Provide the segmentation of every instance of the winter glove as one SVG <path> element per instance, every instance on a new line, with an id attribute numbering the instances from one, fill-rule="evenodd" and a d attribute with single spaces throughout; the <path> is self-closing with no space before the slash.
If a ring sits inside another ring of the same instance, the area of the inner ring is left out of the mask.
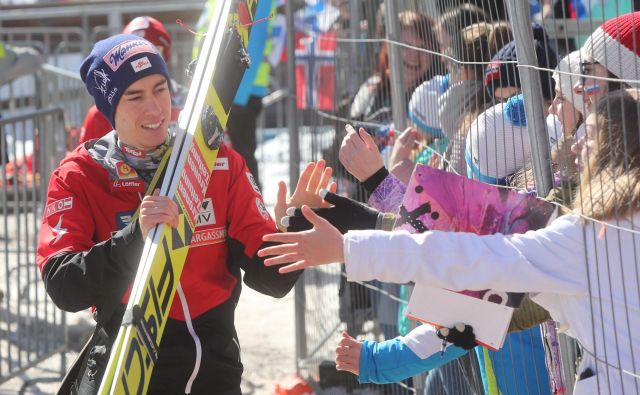
<path id="1" fill-rule="evenodd" d="M 378 229 L 389 227 L 384 225 L 394 220 L 393 214 L 388 214 L 380 212 L 366 205 L 346 197 L 340 196 L 322 189 L 321 194 L 324 200 L 332 204 L 334 207 L 326 208 L 313 208 L 314 212 L 329 222 L 334 226 L 343 234 L 351 230 Z M 300 209 L 292 207 L 287 210 L 288 216 L 282 219 L 282 225 L 287 227 L 287 232 L 296 232 L 311 229 L 313 226 L 304 217 Z"/>
<path id="2" fill-rule="evenodd" d="M 456 323 L 453 327 L 449 328 L 445 327 L 439 328 L 436 333 L 439 338 L 443 340 L 443 348 L 440 353 L 443 353 L 446 343 L 451 343 L 456 346 L 464 349 L 469 350 L 477 346 L 475 339 L 475 335 L 472 327 L 463 323 Z"/>

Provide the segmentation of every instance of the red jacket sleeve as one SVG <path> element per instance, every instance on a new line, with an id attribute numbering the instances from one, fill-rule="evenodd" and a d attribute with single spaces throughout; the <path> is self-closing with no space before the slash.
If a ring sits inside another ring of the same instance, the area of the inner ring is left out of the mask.
<path id="1" fill-rule="evenodd" d="M 232 149 L 228 149 L 228 156 L 229 166 L 232 176 L 229 189 L 228 223 L 229 249 L 232 261 L 244 270 L 244 283 L 259 292 L 276 297 L 283 297 L 289 292 L 302 272 L 279 274 L 278 267 L 272 266 L 268 267 L 264 265 L 264 259 L 256 255 L 257 250 L 266 245 L 262 240 L 263 235 L 277 232 L 275 224 L 267 210 L 258 187 L 241 156 Z"/>
<path id="2" fill-rule="evenodd" d="M 134 277 L 144 243 L 136 221 L 115 233 L 109 239 L 96 244 L 92 239 L 95 227 L 94 216 L 91 212 L 81 181 L 84 176 L 79 169 L 71 168 L 57 169 L 51 176 L 40 232 L 36 260 L 49 295 L 55 304 L 60 308 L 67 311 L 78 311 L 94 306 L 100 308 L 106 304 L 117 304 Z"/>

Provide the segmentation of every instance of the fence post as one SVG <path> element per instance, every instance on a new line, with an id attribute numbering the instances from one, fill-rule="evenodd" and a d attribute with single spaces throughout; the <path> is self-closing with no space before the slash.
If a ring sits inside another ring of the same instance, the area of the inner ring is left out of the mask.
<path id="1" fill-rule="evenodd" d="M 287 55 L 286 72 L 288 94 L 287 109 L 287 121 L 289 132 L 289 156 L 290 160 L 289 179 L 290 190 L 294 188 L 299 178 L 300 158 L 297 113 L 297 104 L 295 70 L 295 39 L 294 16 L 294 1 L 287 1 L 285 7 L 287 23 L 287 32 L 286 47 Z M 298 361 L 307 358 L 306 340 L 305 311 L 306 307 L 304 279 L 304 274 L 296 283 L 294 290 L 295 334 L 295 338 L 296 359 L 295 363 L 296 373 L 300 374 Z"/>
<path id="2" fill-rule="evenodd" d="M 531 154 L 534 173 L 535 185 L 538 196 L 545 197 L 553 186 L 550 161 L 549 143 L 544 109 L 540 76 L 538 71 L 534 67 L 538 66 L 534 45 L 529 3 L 521 0 L 507 0 L 507 7 L 510 23 L 514 27 L 513 31 L 518 62 L 518 66 L 522 65 L 526 67 L 518 67 L 524 100 L 526 119 L 531 148 Z"/>
<path id="3" fill-rule="evenodd" d="M 406 127 L 406 120 L 407 108 L 404 87 L 403 71 L 402 52 L 401 48 L 395 44 L 388 43 L 389 49 L 389 60 L 391 75 L 390 74 L 391 100 L 394 128 L 398 131 L 403 131 Z M 400 42 L 400 26 L 396 4 L 396 0 L 385 0 L 385 9 L 386 39 L 392 42 Z"/>

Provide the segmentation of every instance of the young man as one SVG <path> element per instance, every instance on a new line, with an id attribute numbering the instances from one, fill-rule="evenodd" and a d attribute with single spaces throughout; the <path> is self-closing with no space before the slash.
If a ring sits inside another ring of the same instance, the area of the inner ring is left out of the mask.
<path id="1" fill-rule="evenodd" d="M 169 62 L 171 58 L 171 50 L 172 42 L 171 37 L 163 24 L 155 18 L 147 16 L 140 16 L 133 19 L 130 23 L 126 25 L 122 32 L 124 34 L 131 34 L 142 37 L 154 45 L 166 62 Z M 82 125 L 79 143 L 83 143 L 89 140 L 100 138 L 105 135 L 114 128 L 107 118 L 98 110 L 96 106 L 92 106 L 88 110 Z M 183 97 L 176 90 L 177 84 L 170 80 L 169 84 L 172 91 L 172 114 L 171 121 L 176 122 L 183 103 Z"/>
<path id="2" fill-rule="evenodd" d="M 89 354 L 87 367 L 75 381 L 78 393 L 96 393 L 110 352 L 109 347 L 116 335 L 139 261 L 146 233 L 157 224 L 177 225 L 179 209 L 175 202 L 156 193 L 144 197 L 146 188 L 157 170 L 160 159 L 173 142 L 168 132 L 171 110 L 169 79 L 166 63 L 154 45 L 135 35 L 117 35 L 97 43 L 82 65 L 80 73 L 99 110 L 116 129 L 101 138 L 84 143 L 63 160 L 51 177 L 40 233 L 37 260 L 48 293 L 57 306 L 66 311 L 79 311 L 94 306 L 97 310 L 98 323 L 103 323 L 104 333 Z M 219 151 L 216 169 L 212 176 L 201 207 L 202 219 L 194 229 L 204 237 L 192 239 L 177 293 L 173 301 L 148 393 L 239 394 L 242 369 L 239 345 L 234 325 L 234 311 L 240 292 L 240 269 L 244 269 L 244 282 L 259 292 L 281 298 L 292 288 L 298 275 L 281 275 L 275 269 L 266 267 L 255 252 L 263 245 L 262 236 L 277 230 L 264 205 L 258 187 L 252 183 L 244 161 L 236 152 L 222 145 Z M 112 305 L 119 306 L 115 314 L 107 316 Z M 139 207 L 138 220 L 130 220 Z"/>

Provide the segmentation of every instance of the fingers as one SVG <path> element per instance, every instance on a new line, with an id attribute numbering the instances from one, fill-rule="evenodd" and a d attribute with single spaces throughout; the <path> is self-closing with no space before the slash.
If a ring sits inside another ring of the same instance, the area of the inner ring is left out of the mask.
<path id="1" fill-rule="evenodd" d="M 325 169 L 325 161 L 322 159 L 316 162 L 313 167 L 313 170 L 309 179 L 306 185 L 302 184 L 307 191 L 311 190 L 314 192 L 322 177 Z"/>
<path id="2" fill-rule="evenodd" d="M 321 227 L 333 227 L 328 221 L 321 217 L 312 210 L 309 206 L 303 205 L 302 209 L 302 213 L 305 218 L 312 224 L 314 228 Z"/>
<path id="3" fill-rule="evenodd" d="M 333 205 L 339 205 L 344 202 L 344 198 L 334 193 L 327 190 L 328 189 L 323 189 L 319 191 L 320 198 L 321 196 L 324 201 L 325 201 Z"/>
<path id="4" fill-rule="evenodd" d="M 360 128 L 358 134 L 369 150 L 370 149 L 374 149 L 378 150 L 377 145 L 373 139 L 373 138 L 369 133 L 368 134 L 364 128 Z"/>
<path id="5" fill-rule="evenodd" d="M 276 204 L 280 204 L 284 205 L 286 204 L 287 194 L 287 187 L 285 182 L 283 181 L 279 181 L 278 185 L 277 202 Z"/>
<path id="6" fill-rule="evenodd" d="M 314 162 L 309 162 L 305 167 L 300 175 L 297 185 L 295 190 L 297 191 L 299 187 L 306 188 L 308 184 L 313 172 L 314 172 L 316 165 Z"/>
<path id="7" fill-rule="evenodd" d="M 268 234 L 263 236 L 263 241 L 283 243 L 297 243 L 302 240 L 303 231 L 296 233 L 278 233 Z M 272 254 L 261 253 L 267 249 L 265 249 L 258 251 L 258 256 L 263 257 Z"/>
<path id="8" fill-rule="evenodd" d="M 328 186 L 331 179 L 333 169 L 330 167 L 325 167 L 324 171 L 322 172 L 322 176 L 319 182 L 314 188 L 311 192 L 316 193 L 320 190 L 327 187 Z"/>

